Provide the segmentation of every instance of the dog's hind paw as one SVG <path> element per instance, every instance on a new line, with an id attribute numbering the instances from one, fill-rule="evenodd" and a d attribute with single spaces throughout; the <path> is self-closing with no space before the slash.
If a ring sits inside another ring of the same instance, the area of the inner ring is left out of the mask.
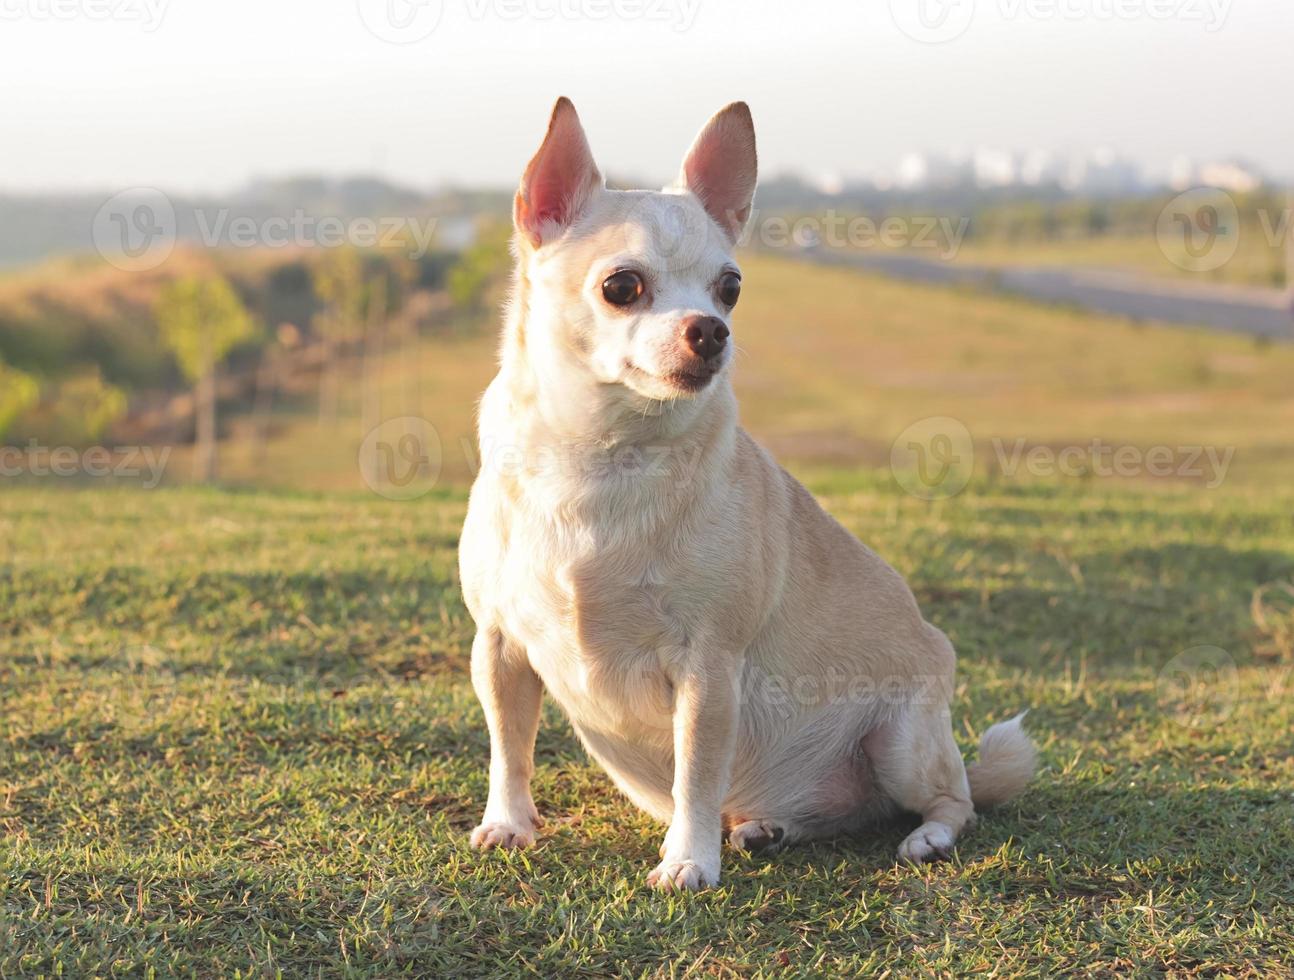
<path id="1" fill-rule="evenodd" d="M 729 844 L 736 849 L 752 853 L 772 853 L 782 848 L 785 837 L 785 829 L 769 821 L 750 820 L 733 826 L 728 835 Z"/>
<path id="2" fill-rule="evenodd" d="M 916 864 L 950 859 L 955 841 L 955 835 L 949 827 L 936 821 L 931 821 L 923 824 L 909 835 L 898 848 L 898 857 L 900 861 Z"/>

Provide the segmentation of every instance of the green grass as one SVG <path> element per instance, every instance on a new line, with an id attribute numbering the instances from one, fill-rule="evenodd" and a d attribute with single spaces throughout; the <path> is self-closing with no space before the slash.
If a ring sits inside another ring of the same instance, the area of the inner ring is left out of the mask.
<path id="1" fill-rule="evenodd" d="M 418 415 L 436 426 L 444 456 L 442 489 L 408 504 L 358 494 L 359 398 L 349 391 L 337 430 L 320 429 L 312 402 L 281 404 L 263 464 L 254 462 L 235 417 L 223 452 L 227 479 L 279 489 L 235 492 L 4 485 L 0 498 L 0 975 L 496 975 L 530 969 L 544 975 L 706 975 L 1015 972 L 1288 973 L 1294 916 L 1294 490 L 1294 349 L 750 256 L 738 322 L 736 379 L 746 424 L 805 474 L 831 511 L 909 577 L 929 618 L 951 634 L 962 656 L 954 726 L 968 752 L 988 724 L 1028 706 L 1045 765 L 1030 792 L 969 830 L 950 865 L 897 868 L 892 853 L 912 822 L 886 825 L 865 838 L 796 848 L 769 860 L 726 856 L 722 887 L 702 895 L 660 896 L 642 888 L 664 831 L 621 799 L 551 707 L 539 740 L 535 796 L 547 821 L 538 849 L 516 855 L 474 855 L 465 840 L 484 804 L 487 735 L 465 671 L 472 627 L 456 588 L 455 547 L 470 473 L 472 404 L 493 370 L 494 337 L 461 333 L 393 351 L 375 379 L 383 417 Z M 994 467 L 993 439 L 1056 450 L 1100 440 L 1111 446 L 1235 449 L 1234 462 L 1221 489 L 1190 480 L 1012 477 Z M 930 415 L 957 418 L 972 433 L 977 476 L 961 496 L 930 504 L 904 494 L 883 467 L 899 432 Z M 167 477 L 184 478 L 182 448 Z"/>
<path id="2" fill-rule="evenodd" d="M 465 838 L 484 804 L 487 738 L 465 671 L 472 626 L 457 592 L 453 555 L 464 498 L 455 490 L 400 504 L 369 497 L 163 490 L 146 492 L 4 488 L 0 516 L 0 975 L 347 975 L 492 976 L 529 970 L 545 975 L 732 975 L 1064 971 L 1260 975 L 1287 971 L 1294 942 L 1294 592 L 1294 498 L 1290 493 L 975 482 L 963 495 L 937 504 L 906 497 L 885 473 L 838 472 L 813 484 L 831 510 L 910 578 L 929 617 L 950 632 L 962 657 L 953 724 L 967 748 L 986 724 L 1028 705 L 1044 765 L 1032 789 L 964 834 L 952 863 L 919 869 L 895 866 L 892 853 L 911 822 L 886 825 L 864 838 L 795 848 L 769 860 L 726 855 L 722 887 L 702 894 L 665 897 L 642 887 L 663 829 L 630 807 L 586 758 L 560 715 L 550 708 L 538 742 L 535 796 L 547 822 L 538 849 L 517 855 L 471 853 Z M 1180 690 L 1160 674 L 1179 654 L 1204 644 L 1224 650 L 1236 679 Z"/>

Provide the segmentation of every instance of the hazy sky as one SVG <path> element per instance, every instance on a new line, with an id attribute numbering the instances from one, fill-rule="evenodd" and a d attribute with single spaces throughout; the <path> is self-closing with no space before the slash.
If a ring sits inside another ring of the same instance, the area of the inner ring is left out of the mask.
<path id="1" fill-rule="evenodd" d="M 759 0 L 344 0 L 0 0 L 0 191 L 120 188 L 148 184 L 181 191 L 229 188 L 257 175 L 378 173 L 425 189 L 443 183 L 510 186 L 536 145 L 555 96 L 573 97 L 605 171 L 659 178 L 672 175 L 688 142 L 711 110 L 740 97 L 754 108 L 764 174 L 793 169 L 813 175 L 891 167 L 905 150 L 992 146 L 1078 150 L 1104 144 L 1160 170 L 1176 155 L 1244 157 L 1281 176 L 1294 174 L 1294 120 L 1290 106 L 1294 5 L 1288 0 L 863 0 L 836 3 Z"/>

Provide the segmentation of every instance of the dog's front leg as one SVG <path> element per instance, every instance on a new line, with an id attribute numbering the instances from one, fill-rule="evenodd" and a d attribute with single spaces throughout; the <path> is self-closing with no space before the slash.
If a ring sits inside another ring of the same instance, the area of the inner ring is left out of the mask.
<path id="1" fill-rule="evenodd" d="M 721 810 L 731 776 L 740 707 L 736 681 L 737 663 L 718 659 L 709 663 L 684 665 L 672 678 L 674 685 L 673 727 L 674 739 L 673 816 L 661 850 L 662 862 L 648 875 L 649 884 L 661 889 L 696 889 L 718 883 L 723 832 Z"/>
<path id="2" fill-rule="evenodd" d="M 490 737 L 489 788 L 486 808 L 480 825 L 472 832 L 471 846 L 483 849 L 493 847 L 515 848 L 533 845 L 539 817 L 531 795 L 530 782 L 533 771 L 533 754 L 542 700 L 542 683 L 531 667 L 523 650 L 508 642 L 497 629 L 478 629 L 471 653 L 471 672 L 473 684 L 485 714 Z"/>

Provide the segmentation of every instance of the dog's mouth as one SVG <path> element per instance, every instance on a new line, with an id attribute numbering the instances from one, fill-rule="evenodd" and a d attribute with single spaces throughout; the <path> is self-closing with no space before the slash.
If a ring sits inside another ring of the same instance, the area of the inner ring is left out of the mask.
<path id="1" fill-rule="evenodd" d="M 663 387 L 682 394 L 693 394 L 705 388 L 722 369 L 722 361 L 713 365 L 701 364 L 694 368 L 686 370 L 677 370 L 659 374 L 642 369 L 630 361 L 626 361 L 627 380 L 631 382 L 636 381 L 650 383 L 654 387 Z"/>

